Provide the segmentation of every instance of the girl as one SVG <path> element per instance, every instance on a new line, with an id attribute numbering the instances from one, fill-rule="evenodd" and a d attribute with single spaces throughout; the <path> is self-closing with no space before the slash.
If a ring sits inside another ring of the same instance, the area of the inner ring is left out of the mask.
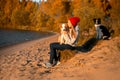
<path id="1" fill-rule="evenodd" d="M 57 50 L 66 50 L 64 49 L 74 50 L 76 45 L 78 41 L 79 35 L 79 28 L 77 24 L 80 20 L 78 17 L 72 17 L 68 19 L 68 23 L 67 23 L 69 31 L 68 29 L 68 31 L 64 31 L 64 33 L 67 35 L 62 38 L 66 41 L 64 43 L 62 42 L 63 43 L 57 42 L 51 43 L 50 46 L 50 59 L 48 63 L 45 63 L 45 67 L 49 68 L 50 67 L 55 66 L 53 65 L 57 64 L 58 60 L 57 55 Z"/>

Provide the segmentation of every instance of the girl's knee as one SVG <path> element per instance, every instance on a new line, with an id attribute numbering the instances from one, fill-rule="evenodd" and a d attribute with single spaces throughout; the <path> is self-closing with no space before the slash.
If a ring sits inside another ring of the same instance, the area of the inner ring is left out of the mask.
<path id="1" fill-rule="evenodd" d="M 54 43 L 50 43 L 50 47 L 53 47 Z"/>
<path id="2" fill-rule="evenodd" d="M 50 43 L 50 48 L 52 48 L 58 44 L 56 43 Z"/>

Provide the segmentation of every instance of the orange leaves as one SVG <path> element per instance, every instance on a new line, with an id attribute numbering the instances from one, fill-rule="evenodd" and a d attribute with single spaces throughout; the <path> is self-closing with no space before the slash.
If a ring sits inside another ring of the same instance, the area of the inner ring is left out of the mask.
<path id="1" fill-rule="evenodd" d="M 103 0 L 93 0 L 93 1 L 95 5 L 96 6 L 100 8 L 102 6 L 102 2 L 101 1 Z"/>
<path id="2" fill-rule="evenodd" d="M 55 29 L 56 31 L 57 27 L 58 29 L 57 24 L 64 22 L 67 22 L 67 19 L 72 16 L 77 16 L 81 18 L 80 24 L 81 28 L 85 28 L 92 27 L 93 25 L 92 21 L 91 21 L 94 17 L 98 17 L 103 18 L 107 13 L 107 16 L 110 12 L 110 15 L 114 16 L 114 18 L 120 19 L 118 18 L 120 15 L 120 8 L 119 10 L 120 5 L 119 0 L 110 0 L 110 5 L 112 6 L 112 10 L 110 9 L 109 11 L 108 6 L 109 5 L 107 1 L 109 0 L 47 0 L 46 2 L 42 1 L 40 4 L 33 2 L 31 1 L 33 0 L 20 0 L 22 1 L 16 0 L 0 0 L 0 26 L 2 26 L 8 24 L 13 24 L 9 26 L 17 25 L 16 26 L 15 28 L 17 28 L 17 26 L 26 25 L 35 26 L 36 29 L 43 27 L 47 28 L 51 30 Z M 33 29 L 32 27 L 31 29 Z"/>
<path id="3" fill-rule="evenodd" d="M 36 7 L 35 6 L 33 2 L 29 1 L 28 1 L 26 6 L 25 9 L 27 11 L 32 11 L 32 8 Z"/>

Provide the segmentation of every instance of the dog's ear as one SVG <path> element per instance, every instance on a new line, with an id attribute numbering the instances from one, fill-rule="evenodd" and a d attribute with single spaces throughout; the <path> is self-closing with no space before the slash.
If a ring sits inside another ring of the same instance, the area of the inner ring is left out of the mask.
<path id="1" fill-rule="evenodd" d="M 96 18 L 93 19 L 94 25 L 96 22 Z"/>
<path id="2" fill-rule="evenodd" d="M 101 18 L 98 18 L 98 21 L 101 21 Z"/>
<path id="3" fill-rule="evenodd" d="M 102 19 L 98 18 L 98 24 L 101 24 L 101 20 Z"/>

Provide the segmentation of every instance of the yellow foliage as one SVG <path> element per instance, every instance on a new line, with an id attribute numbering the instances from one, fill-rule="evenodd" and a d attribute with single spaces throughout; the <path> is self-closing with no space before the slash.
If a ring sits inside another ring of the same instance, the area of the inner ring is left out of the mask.
<path id="1" fill-rule="evenodd" d="M 118 34 L 119 26 L 120 12 L 120 8 L 119 10 L 120 5 L 119 0 L 109 0 L 111 1 L 105 0 L 47 0 L 47 2 L 42 1 L 40 4 L 33 2 L 30 0 L 21 0 L 23 1 L 15 0 L 0 0 L 0 21 L 0 26 L 4 26 L 9 25 L 9 28 L 11 28 L 11 26 L 16 25 L 15 29 L 19 28 L 16 26 L 30 26 L 29 29 L 44 30 L 48 30 L 59 31 L 59 27 L 58 24 L 60 23 L 67 22 L 67 19 L 72 16 L 75 16 L 80 17 L 80 21 L 79 25 L 80 27 L 81 33 L 86 29 L 92 28 L 92 30 L 94 25 L 93 20 L 93 18 L 101 18 L 103 22 L 108 24 L 106 20 L 105 22 L 105 19 L 110 19 L 108 18 L 109 16 L 112 22 L 108 23 L 117 31 L 116 34 Z M 33 25 L 34 27 L 34 28 L 32 27 Z"/>

